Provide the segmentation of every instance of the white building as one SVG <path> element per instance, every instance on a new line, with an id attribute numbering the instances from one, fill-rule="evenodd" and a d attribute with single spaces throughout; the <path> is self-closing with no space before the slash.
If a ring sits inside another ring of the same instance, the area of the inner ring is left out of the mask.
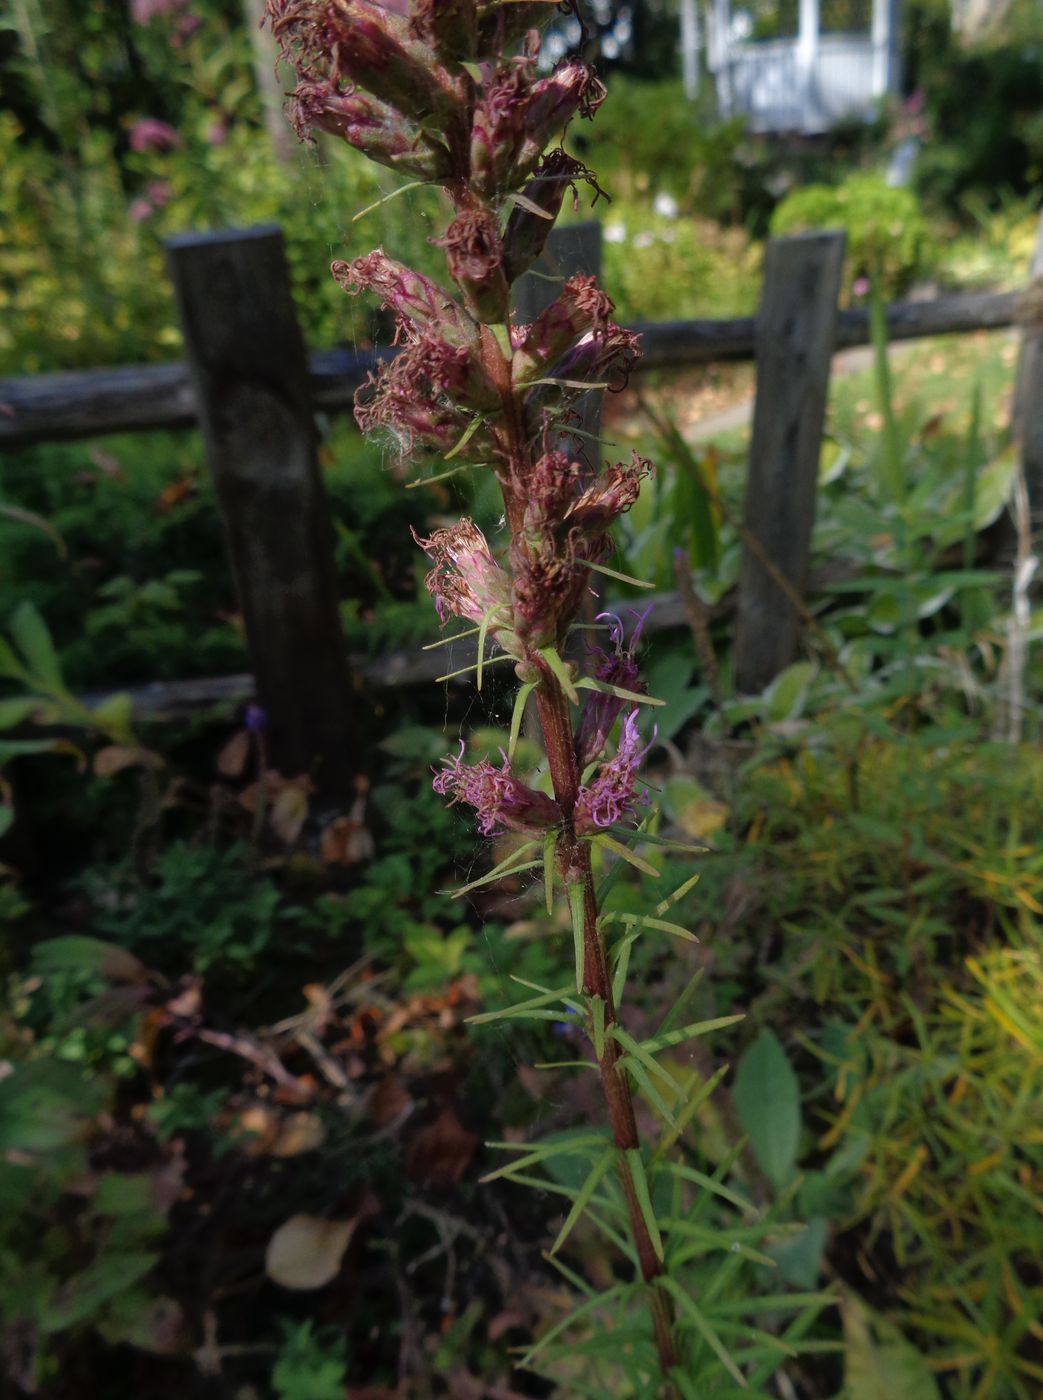
<path id="1" fill-rule="evenodd" d="M 693 97 L 698 84 L 700 47 L 705 39 L 706 65 L 715 80 L 721 116 L 745 115 L 753 131 L 815 134 L 829 130 L 841 120 L 873 118 L 883 97 L 899 88 L 899 0 L 703 0 L 682 0 L 682 47 L 686 88 Z"/>

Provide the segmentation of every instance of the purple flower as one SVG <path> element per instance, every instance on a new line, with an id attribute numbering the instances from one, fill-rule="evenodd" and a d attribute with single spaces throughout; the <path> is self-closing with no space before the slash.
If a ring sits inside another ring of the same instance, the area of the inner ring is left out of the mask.
<path id="1" fill-rule="evenodd" d="M 602 765 L 593 783 L 580 789 L 573 815 L 574 824 L 578 835 L 588 835 L 618 824 L 636 815 L 636 802 L 646 799 L 647 795 L 635 796 L 636 773 L 651 744 L 642 747 L 638 727 L 638 711 L 635 707 L 624 721 L 617 754 L 610 761 Z"/>
<path id="2" fill-rule="evenodd" d="M 310 130 L 320 130 L 343 139 L 373 160 L 397 170 L 431 181 L 448 178 L 452 169 L 448 149 L 433 136 L 405 118 L 391 106 L 359 91 L 342 91 L 337 83 L 326 80 L 300 82 L 290 101 L 291 121 L 302 140 L 309 139 Z"/>
<path id="3" fill-rule="evenodd" d="M 596 680 L 636 693 L 644 693 L 646 689 L 634 656 L 646 618 L 651 610 L 650 606 L 639 615 L 628 648 L 624 646 L 624 625 L 617 615 L 605 612 L 598 615 L 598 620 L 610 619 L 609 635 L 614 647 L 612 654 L 598 648 L 593 653 L 593 675 Z M 602 754 L 613 727 L 625 703 L 620 696 L 592 691 L 586 696 L 575 736 L 575 748 L 581 772 Z"/>
<path id="4" fill-rule="evenodd" d="M 450 798 L 450 803 L 464 802 L 476 809 L 478 829 L 487 836 L 503 829 L 537 837 L 560 825 L 562 820 L 562 810 L 552 798 L 530 787 L 510 773 L 509 761 L 502 751 L 503 766 L 499 769 L 485 759 L 473 766 L 462 763 L 464 745 L 461 740 L 460 753 L 454 758 L 444 759 L 445 766 L 432 782 L 435 791 Z"/>
<path id="5" fill-rule="evenodd" d="M 128 209 L 128 215 L 133 223 L 142 223 L 148 220 L 156 210 L 149 199 L 144 197 L 140 197 L 132 201 Z"/>
<path id="6" fill-rule="evenodd" d="M 150 151 L 168 151 L 178 147 L 183 143 L 180 135 L 169 123 L 156 118 L 146 117 L 138 120 L 130 130 L 130 145 L 132 150 L 139 153 Z"/>

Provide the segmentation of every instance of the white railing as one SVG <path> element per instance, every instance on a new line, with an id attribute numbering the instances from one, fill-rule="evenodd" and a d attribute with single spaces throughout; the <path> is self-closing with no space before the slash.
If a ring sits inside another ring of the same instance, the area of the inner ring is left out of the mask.
<path id="1" fill-rule="evenodd" d="M 795 39 L 764 41 L 731 46 L 717 73 L 718 95 L 723 115 L 746 115 L 753 131 L 768 132 L 795 131 L 811 134 L 826 131 L 842 119 L 871 119 L 888 88 L 889 48 L 865 35 L 822 36 L 812 50 Z"/>

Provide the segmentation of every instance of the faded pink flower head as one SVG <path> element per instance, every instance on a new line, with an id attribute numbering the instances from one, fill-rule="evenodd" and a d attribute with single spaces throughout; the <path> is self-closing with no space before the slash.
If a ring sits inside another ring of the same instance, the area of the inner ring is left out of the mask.
<path id="1" fill-rule="evenodd" d="M 435 791 L 450 798 L 451 803 L 464 802 L 476 809 L 478 829 L 487 836 L 504 829 L 536 837 L 562 824 L 562 811 L 555 800 L 529 786 L 511 774 L 508 758 L 501 749 L 502 767 L 498 768 L 485 759 L 473 766 L 462 763 L 464 744 L 461 740 L 460 752 L 456 757 L 444 759 L 445 766 L 432 782 Z"/>
<path id="2" fill-rule="evenodd" d="M 651 744 L 642 747 L 638 726 L 639 711 L 635 707 L 625 719 L 616 755 L 608 762 L 603 764 L 593 782 L 580 788 L 573 815 L 577 834 L 588 835 L 620 823 L 636 815 L 636 803 L 647 799 L 647 793 L 637 796 L 635 789 L 637 771 Z"/>
<path id="3" fill-rule="evenodd" d="M 483 533 L 465 516 L 456 526 L 438 531 L 427 540 L 414 536 L 432 560 L 434 567 L 427 576 L 426 585 L 434 600 L 440 618 L 443 622 L 452 614 L 480 625 L 487 620 L 489 634 L 506 652 L 520 659 L 525 651 L 513 628 L 510 577 L 495 561 Z"/>
<path id="4" fill-rule="evenodd" d="M 139 153 L 150 151 L 169 151 L 182 145 L 182 138 L 175 128 L 168 123 L 156 118 L 146 117 L 135 122 L 130 132 L 130 145 L 132 150 Z"/>

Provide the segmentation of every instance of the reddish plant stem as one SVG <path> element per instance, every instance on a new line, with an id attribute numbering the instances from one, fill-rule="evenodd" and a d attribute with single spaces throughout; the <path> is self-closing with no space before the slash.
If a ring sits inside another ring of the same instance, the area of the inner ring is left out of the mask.
<path id="1" fill-rule="evenodd" d="M 598 1068 L 617 1155 L 617 1170 L 625 1197 L 642 1276 L 647 1285 L 657 1347 L 664 1380 L 677 1364 L 670 1298 L 655 1282 L 663 1271 L 636 1194 L 633 1177 L 625 1153 L 640 1147 L 629 1081 L 619 1066 L 620 1046 L 610 1032 L 617 1023 L 610 973 L 600 930 L 589 843 L 575 836 L 571 820 L 580 784 L 568 699 L 554 676 L 541 664 L 542 678 L 535 694 L 555 796 L 566 817 L 557 849 L 563 881 L 583 887 L 583 989 L 588 997 L 599 997 L 604 1004 L 605 1037 Z"/>

